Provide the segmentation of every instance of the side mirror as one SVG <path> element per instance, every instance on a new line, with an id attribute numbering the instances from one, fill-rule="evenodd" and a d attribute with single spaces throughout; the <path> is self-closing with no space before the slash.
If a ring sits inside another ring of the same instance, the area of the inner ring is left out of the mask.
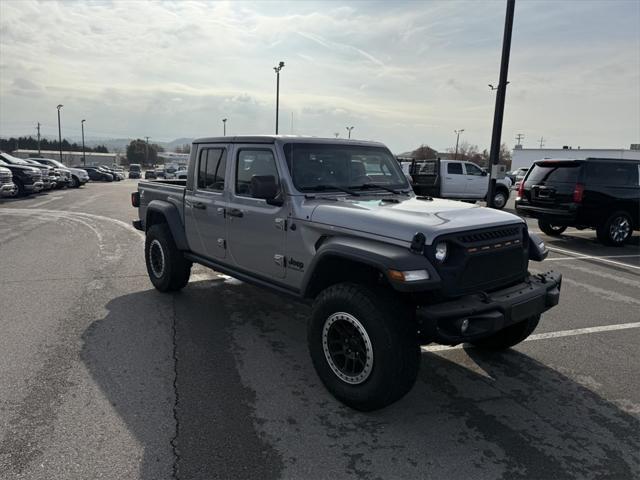
<path id="1" fill-rule="evenodd" d="M 488 174 L 489 173 L 485 170 L 482 170 L 482 176 L 487 176 Z"/>
<path id="2" fill-rule="evenodd" d="M 254 175 L 251 179 L 251 190 L 253 198 L 263 199 L 267 201 L 267 203 L 274 200 L 278 195 L 279 188 L 274 175 Z"/>

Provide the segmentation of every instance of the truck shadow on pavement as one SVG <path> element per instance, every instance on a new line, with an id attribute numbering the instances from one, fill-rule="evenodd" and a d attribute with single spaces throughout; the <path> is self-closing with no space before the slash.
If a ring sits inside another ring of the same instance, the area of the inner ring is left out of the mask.
<path id="1" fill-rule="evenodd" d="M 422 370 L 415 388 L 401 401 L 384 410 L 366 414 L 356 412 L 338 403 L 327 393 L 314 373 L 306 348 L 306 318 L 309 308 L 239 282 L 214 279 L 192 283 L 180 293 L 166 296 L 150 289 L 113 299 L 106 306 L 108 314 L 85 330 L 82 358 L 92 376 L 145 451 L 140 466 L 140 479 L 181 478 L 307 478 L 589 478 L 596 477 L 637 478 L 640 472 L 639 419 L 574 380 L 516 350 L 492 355 L 472 349 L 423 354 Z"/>

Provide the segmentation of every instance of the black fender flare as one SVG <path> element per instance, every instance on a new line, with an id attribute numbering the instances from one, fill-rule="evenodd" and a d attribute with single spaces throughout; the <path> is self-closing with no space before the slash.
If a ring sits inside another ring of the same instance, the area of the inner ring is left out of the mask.
<path id="1" fill-rule="evenodd" d="M 178 210 L 176 206 L 168 202 L 160 200 L 152 200 L 147 207 L 145 221 L 145 230 L 148 230 L 149 226 L 150 213 L 160 213 L 165 219 L 169 227 L 176 245 L 178 249 L 184 251 L 189 250 L 188 244 L 186 238 L 184 226 Z"/>
<path id="2" fill-rule="evenodd" d="M 375 268 L 385 275 L 394 289 L 405 292 L 435 289 L 440 283 L 440 278 L 436 270 L 425 256 L 411 251 L 408 247 L 404 247 L 372 240 L 354 237 L 331 237 L 323 242 L 316 252 L 306 272 L 301 285 L 301 293 L 303 297 L 307 296 L 314 279 L 314 273 L 322 262 L 328 258 L 340 258 L 364 264 Z M 413 270 L 427 270 L 430 279 L 407 283 L 399 282 L 388 277 L 388 270 L 408 271 Z"/>

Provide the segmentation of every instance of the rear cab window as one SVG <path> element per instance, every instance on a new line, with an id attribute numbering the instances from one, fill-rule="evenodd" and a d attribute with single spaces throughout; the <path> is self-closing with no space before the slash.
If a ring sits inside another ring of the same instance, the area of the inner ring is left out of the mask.
<path id="1" fill-rule="evenodd" d="M 451 174 L 462 175 L 463 173 L 462 164 L 460 163 L 448 163 L 447 166 L 447 174 Z"/>

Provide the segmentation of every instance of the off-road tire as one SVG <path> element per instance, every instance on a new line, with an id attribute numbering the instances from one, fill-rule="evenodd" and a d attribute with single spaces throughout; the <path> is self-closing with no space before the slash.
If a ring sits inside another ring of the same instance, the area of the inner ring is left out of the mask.
<path id="1" fill-rule="evenodd" d="M 542 232 L 543 232 L 547 235 L 552 236 L 560 236 L 566 230 L 567 226 L 558 225 L 552 224 L 547 221 L 539 219 L 538 222 L 538 226 Z"/>
<path id="2" fill-rule="evenodd" d="M 525 340 L 536 328 L 540 320 L 540 315 L 536 315 L 518 323 L 512 325 L 488 337 L 471 342 L 475 346 L 482 349 L 491 350 L 505 350 Z"/>
<path id="3" fill-rule="evenodd" d="M 341 283 L 329 287 L 320 293 L 313 303 L 312 314 L 308 329 L 308 346 L 316 372 L 327 389 L 340 401 L 350 407 L 360 411 L 370 411 L 382 408 L 400 399 L 411 389 L 417 377 L 420 363 L 420 351 L 416 329 L 411 309 L 402 304 L 396 297 L 385 291 L 375 291 L 362 285 L 351 283 Z M 349 383 L 338 376 L 333 370 L 325 350 L 325 324 L 338 314 L 346 314 L 356 319 L 363 328 L 370 341 L 372 363 L 367 377 L 358 384 Z"/>
<path id="4" fill-rule="evenodd" d="M 625 211 L 617 211 L 612 213 L 603 224 L 597 227 L 596 231 L 598 240 L 605 245 L 621 247 L 631 239 L 633 232 L 633 221 L 630 215 Z M 626 236 L 620 229 L 626 223 Z"/>
<path id="5" fill-rule="evenodd" d="M 155 288 L 162 292 L 177 291 L 185 287 L 188 283 L 190 275 L 192 263 L 184 258 L 183 253 L 177 248 L 168 225 L 164 223 L 152 225 L 146 233 L 145 248 L 145 257 L 147 269 L 149 277 Z"/>

